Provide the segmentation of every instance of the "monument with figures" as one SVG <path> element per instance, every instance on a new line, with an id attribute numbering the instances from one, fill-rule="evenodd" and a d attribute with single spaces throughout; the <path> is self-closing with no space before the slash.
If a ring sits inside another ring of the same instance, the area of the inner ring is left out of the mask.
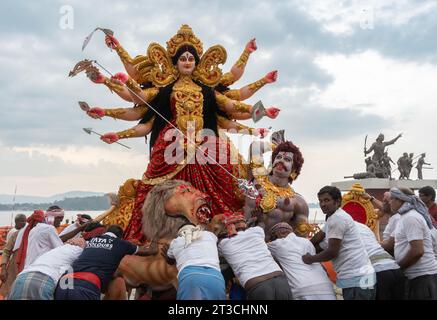
<path id="1" fill-rule="evenodd" d="M 344 177 L 346 180 L 331 183 L 342 191 L 347 192 L 351 190 L 353 185 L 358 183 L 365 189 L 367 193 L 381 201 L 384 193 L 393 187 L 407 187 L 413 190 L 417 190 L 425 186 L 430 186 L 437 190 L 437 179 L 424 179 L 423 170 L 425 169 L 432 170 L 431 164 L 424 161 L 426 154 L 422 153 L 415 157 L 413 153 L 404 152 L 402 156 L 395 163 L 386 151 L 386 147 L 395 143 L 403 135 L 400 134 L 392 140 L 384 141 L 384 135 L 380 133 L 375 142 L 367 149 L 366 143 L 368 139 L 366 135 L 364 146 L 364 157 L 373 152 L 373 154 L 365 159 L 366 171 L 360 172 Z M 417 179 L 412 178 L 413 168 L 417 169 Z M 391 164 L 398 165 L 393 170 Z M 398 175 L 395 171 L 399 171 Z"/>
<path id="2" fill-rule="evenodd" d="M 331 183 L 343 192 L 354 192 L 357 186 L 370 195 L 382 201 L 384 192 L 388 191 L 391 187 L 407 187 L 413 190 L 417 190 L 425 186 L 430 186 L 437 190 L 437 179 L 424 179 L 423 174 L 424 169 L 433 169 L 430 163 L 425 162 L 426 153 L 422 153 L 415 157 L 413 153 L 404 152 L 402 156 L 395 163 L 386 151 L 386 147 L 395 143 L 403 135 L 400 134 L 392 140 L 385 142 L 383 134 L 379 134 L 375 142 L 367 149 L 366 145 L 367 139 L 367 135 L 364 144 L 364 151 L 366 171 L 360 172 L 344 177 L 346 180 Z M 379 219 L 379 231 L 382 232 L 387 222 L 387 217 L 382 215 Z M 413 168 L 417 168 L 417 180 L 411 177 L 414 173 Z M 358 212 L 350 212 L 346 210 L 353 216 Z M 391 164 L 396 165 L 393 170 Z M 371 156 L 365 157 L 372 152 Z"/>

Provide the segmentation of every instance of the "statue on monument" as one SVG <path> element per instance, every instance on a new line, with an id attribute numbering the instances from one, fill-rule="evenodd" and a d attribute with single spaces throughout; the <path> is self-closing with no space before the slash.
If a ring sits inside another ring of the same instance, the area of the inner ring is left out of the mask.
<path id="1" fill-rule="evenodd" d="M 372 161 L 371 157 L 367 157 L 365 160 L 366 166 L 366 171 L 368 174 L 368 178 L 374 178 L 376 177 L 377 169 L 377 164 L 373 159 Z"/>
<path id="2" fill-rule="evenodd" d="M 426 163 L 425 160 L 425 158 L 426 154 L 424 153 L 423 152 L 417 162 L 416 168 L 418 172 L 418 180 L 423 180 L 423 176 L 422 171 L 424 165 L 431 165 L 430 163 Z"/>
<path id="3" fill-rule="evenodd" d="M 410 153 L 409 156 L 407 170 L 407 179 L 410 180 L 410 177 L 411 171 L 414 165 L 413 164 L 414 157 L 414 153 Z"/>
<path id="4" fill-rule="evenodd" d="M 366 170 L 370 177 L 387 178 L 391 178 L 391 170 L 390 161 L 392 161 L 388 155 L 387 151 L 384 149 L 389 145 L 394 144 L 402 135 L 402 133 L 393 139 L 389 141 L 384 142 L 384 136 L 381 132 L 378 136 L 376 140 L 368 150 L 365 143 L 364 150 L 364 154 L 365 156 L 373 151 L 373 154 L 371 159 L 375 168 L 368 164 L 369 163 L 367 159 L 366 160 L 367 169 Z"/>
<path id="5" fill-rule="evenodd" d="M 399 180 L 406 179 L 408 179 L 409 175 L 409 171 L 410 157 L 409 157 L 407 152 L 404 152 L 402 156 L 399 158 L 397 162 L 398 168 L 399 174 L 400 172 Z"/>
<path id="6" fill-rule="evenodd" d="M 374 141 L 368 150 L 366 146 L 367 136 L 366 137 L 364 145 L 364 155 L 366 156 L 373 151 L 373 155 L 368 157 L 365 159 L 366 167 L 366 172 L 355 173 L 351 176 L 345 176 L 345 178 L 363 179 L 370 178 L 381 178 L 385 179 L 390 178 L 391 180 L 391 167 L 390 162 L 394 164 L 393 160 L 389 157 L 387 152 L 386 147 L 393 144 L 401 137 L 402 137 L 402 133 L 393 139 L 388 141 L 384 141 L 384 136 L 381 132 L 378 136 L 375 142 Z"/>
<path id="7" fill-rule="evenodd" d="M 398 180 L 411 180 L 410 177 L 411 171 L 414 165 L 418 172 L 418 176 L 417 180 L 423 180 L 423 169 L 434 169 L 425 165 L 431 165 L 425 162 L 425 158 L 426 154 L 424 153 L 414 157 L 414 153 L 410 153 L 404 152 L 402 156 L 395 163 L 388 154 L 386 148 L 387 146 L 395 143 L 402 135 L 402 133 L 397 136 L 392 140 L 384 142 L 384 136 L 381 132 L 378 136 L 375 142 L 374 141 L 368 150 L 366 146 L 367 138 L 367 134 L 364 143 L 364 148 L 366 171 L 356 173 L 350 176 L 345 176 L 344 178 L 362 179 L 375 178 L 388 179 L 393 180 L 392 173 L 396 170 L 398 170 L 400 174 Z M 393 170 L 391 164 L 397 164 L 397 168 Z M 367 156 L 367 155 L 373 151 L 373 156 Z"/>
<path id="8" fill-rule="evenodd" d="M 392 179 L 391 168 L 391 163 L 395 164 L 395 163 L 388 154 L 387 150 L 386 153 L 385 151 L 381 160 L 382 167 L 383 169 L 383 173 L 386 178 L 388 178 Z"/>
<path id="9" fill-rule="evenodd" d="M 402 138 L 402 133 L 393 139 L 389 141 L 384 142 L 384 136 L 381 132 L 379 135 L 376 140 L 367 151 L 366 146 L 364 146 L 364 154 L 365 156 L 371 152 L 373 151 L 372 160 L 377 161 L 379 164 L 384 155 L 385 149 L 388 145 L 391 145 L 395 143 L 401 136 Z"/>

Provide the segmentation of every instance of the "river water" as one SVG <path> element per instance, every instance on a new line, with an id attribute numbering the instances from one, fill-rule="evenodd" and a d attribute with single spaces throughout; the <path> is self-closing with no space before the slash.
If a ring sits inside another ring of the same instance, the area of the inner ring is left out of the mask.
<path id="1" fill-rule="evenodd" d="M 14 219 L 15 215 L 22 213 L 27 216 L 31 215 L 33 211 L 13 211 L 15 212 L 7 211 L 0 211 L 0 226 L 5 226 L 13 224 Z M 96 217 L 105 211 L 103 210 L 101 211 L 65 211 L 65 215 L 64 218 L 63 223 L 66 223 L 67 218 L 70 223 L 76 219 L 76 214 L 88 214 L 92 217 Z M 319 208 L 310 208 L 309 221 L 311 223 L 323 223 L 325 217 Z"/>

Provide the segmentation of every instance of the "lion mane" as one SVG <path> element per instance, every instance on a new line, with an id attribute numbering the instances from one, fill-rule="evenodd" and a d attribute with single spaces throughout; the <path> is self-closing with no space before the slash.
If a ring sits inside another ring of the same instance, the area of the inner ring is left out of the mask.
<path id="1" fill-rule="evenodd" d="M 142 218 L 143 233 L 147 239 L 176 238 L 178 230 L 182 225 L 186 224 L 187 220 L 181 217 L 171 217 L 166 214 L 164 207 L 166 202 L 173 194 L 175 188 L 181 185 L 192 185 L 188 182 L 179 180 L 169 180 L 154 186 L 149 192 L 142 208 L 143 217 Z"/>

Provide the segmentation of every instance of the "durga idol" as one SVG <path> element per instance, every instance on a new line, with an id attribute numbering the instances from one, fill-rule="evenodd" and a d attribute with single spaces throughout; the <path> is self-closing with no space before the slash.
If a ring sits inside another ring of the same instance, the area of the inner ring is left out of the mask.
<path id="1" fill-rule="evenodd" d="M 111 78 L 104 77 L 100 72 L 88 75 L 93 82 L 104 84 L 126 101 L 134 103 L 133 107 L 112 109 L 97 107 L 92 108 L 86 113 L 93 118 L 101 118 L 105 116 L 128 121 L 140 121 L 135 127 L 119 132 L 112 132 L 104 134 L 101 139 L 109 144 L 127 138 L 150 136 L 150 161 L 142 178 L 136 185 L 136 196 L 129 224 L 125 230 L 124 238 L 137 242 L 143 242 L 141 223 L 142 216 L 141 209 L 148 192 L 156 185 L 169 179 L 176 179 L 189 182 L 197 189 L 207 194 L 211 200 L 211 212 L 208 218 L 217 214 L 232 214 L 243 209 L 243 199 L 239 194 L 236 178 L 241 177 L 241 163 L 233 164 L 230 158 L 231 143 L 226 135 L 219 134 L 220 129 L 232 129 L 263 137 L 268 131 L 263 128 L 249 128 L 235 121 L 251 119 L 255 110 L 253 106 L 242 102 L 266 84 L 276 81 L 277 72 L 273 71 L 254 83 L 235 90 L 229 87 L 241 77 L 250 54 L 257 48 L 254 39 L 249 42 L 239 60 L 235 63 L 230 72 L 223 74 L 218 66 L 226 62 L 227 52 L 221 45 L 216 45 L 203 52 L 203 45 L 188 25 L 183 25 L 167 43 L 166 49 L 157 43 L 151 43 L 148 48 L 146 57 L 142 55 L 132 58 L 113 36 L 106 35 L 106 44 L 117 52 L 128 74 L 119 73 Z M 194 132 L 194 145 L 207 158 L 214 161 L 200 161 L 197 157 L 193 159 L 188 156 L 188 138 L 191 128 Z M 182 149 L 184 156 L 178 161 L 168 162 L 168 149 L 175 145 Z M 280 110 L 274 107 L 265 109 L 265 115 L 270 118 L 276 118 Z M 211 144 L 215 144 L 215 150 L 225 149 L 224 152 L 211 153 Z M 218 156 L 224 154 L 228 157 L 224 160 Z"/>

